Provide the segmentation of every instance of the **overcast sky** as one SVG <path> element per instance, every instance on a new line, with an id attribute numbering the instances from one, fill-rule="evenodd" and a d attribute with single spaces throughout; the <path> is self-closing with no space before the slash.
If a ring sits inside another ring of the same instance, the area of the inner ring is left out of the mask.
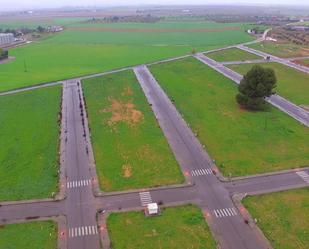
<path id="1" fill-rule="evenodd" d="M 104 6 L 127 5 L 137 5 L 144 4 L 142 5 L 151 4 L 162 4 L 166 5 L 171 4 L 227 4 L 235 4 L 235 2 L 241 4 L 258 4 L 289 5 L 305 5 L 309 6 L 309 1 L 307 0 L 250 0 L 217 0 L 219 1 L 213 0 L 1 0 L 1 9 L 9 10 L 12 9 L 38 8 L 46 7 L 47 8 L 53 7 L 72 6 Z"/>

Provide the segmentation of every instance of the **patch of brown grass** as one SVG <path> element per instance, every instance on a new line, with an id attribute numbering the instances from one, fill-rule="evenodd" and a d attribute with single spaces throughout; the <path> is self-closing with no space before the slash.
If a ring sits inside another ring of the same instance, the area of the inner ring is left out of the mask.
<path id="1" fill-rule="evenodd" d="M 125 164 L 122 166 L 123 176 L 123 177 L 128 178 L 130 178 L 132 175 L 132 168 L 129 164 Z"/>
<path id="2" fill-rule="evenodd" d="M 112 113 L 112 114 L 111 118 L 106 123 L 110 126 L 114 126 L 119 123 L 123 122 L 127 124 L 128 126 L 133 127 L 140 122 L 143 118 L 143 114 L 141 111 L 137 110 L 135 106 L 132 102 L 132 100 L 126 101 L 128 102 L 115 99 L 111 97 L 109 99 L 110 103 L 111 101 L 111 106 L 100 111 L 101 112 L 108 113 Z"/>

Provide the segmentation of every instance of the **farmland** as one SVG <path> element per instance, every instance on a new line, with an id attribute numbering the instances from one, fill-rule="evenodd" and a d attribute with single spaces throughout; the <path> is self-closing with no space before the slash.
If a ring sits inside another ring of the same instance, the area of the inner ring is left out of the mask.
<path id="1" fill-rule="evenodd" d="M 0 249 L 11 249 L 9 248 L 20 249 L 28 248 L 37 249 L 53 249 L 57 248 L 57 226 L 54 222 L 50 221 L 41 221 L 39 222 L 24 223 L 18 224 L 14 224 L 4 225 L 0 227 Z"/>
<path id="2" fill-rule="evenodd" d="M 261 66 L 271 68 L 274 70 L 278 81 L 276 89 L 277 93 L 298 105 L 309 105 L 309 100 L 308 96 L 309 88 L 309 75 L 278 63 L 260 63 Z M 228 67 L 237 72 L 241 74 L 244 74 L 252 68 L 253 64 L 244 64 L 240 65 L 229 65 Z"/>
<path id="3" fill-rule="evenodd" d="M 291 249 L 308 248 L 309 238 L 309 188 L 304 188 L 306 189 L 294 190 L 245 198 L 243 202 L 246 207 L 252 216 L 257 219 L 257 224 L 271 243 L 274 249 Z"/>
<path id="4" fill-rule="evenodd" d="M 216 244 L 205 221 L 200 209 L 196 206 L 188 205 L 189 206 L 176 207 L 163 209 L 162 214 L 156 217 L 150 218 L 145 217 L 142 212 L 114 213 L 109 216 L 107 222 L 108 229 L 112 244 L 114 249 L 130 249 L 141 248 L 146 249 L 163 248 L 176 249 L 180 248 L 201 249 L 216 249 Z"/>
<path id="5" fill-rule="evenodd" d="M 220 169 L 226 175 L 237 176 L 268 172 L 307 165 L 309 161 L 308 153 L 309 147 L 307 142 L 309 138 L 309 130 L 277 109 L 270 106 L 266 112 L 251 112 L 241 109 L 237 104 L 235 100 L 237 89 L 233 82 L 193 58 L 184 60 L 152 66 L 151 71 L 171 98 L 175 101 L 175 105 L 201 141 Z"/>
<path id="6" fill-rule="evenodd" d="M 223 50 L 215 52 L 207 53 L 207 57 L 208 57 L 219 62 L 234 61 L 240 61 L 249 60 L 260 59 L 262 58 L 254 54 L 241 50 L 237 48 L 231 48 L 229 49 Z"/>
<path id="7" fill-rule="evenodd" d="M 57 170 L 59 169 L 58 160 L 58 138 L 59 128 L 57 123 L 60 104 L 61 90 L 59 86 L 55 87 L 50 87 L 12 95 L 0 97 L 0 163 L 0 175 L 1 179 L 0 186 L 0 201 L 51 197 L 52 192 L 57 192 L 57 183 L 58 179 Z"/>
<path id="8" fill-rule="evenodd" d="M 140 64 L 177 56 L 187 54 L 194 48 L 200 51 L 248 41 L 254 39 L 244 32 L 248 25 L 240 24 L 218 24 L 210 22 L 162 22 L 151 24 L 139 23 L 95 24 L 83 23 L 79 19 L 74 22 L 71 18 L 67 21 L 60 19 L 52 22 L 65 25 L 66 30 L 57 34 L 45 37 L 37 42 L 10 50 L 10 56 L 15 56 L 16 60 L 0 65 L 0 91 L 41 83 L 60 80 L 93 73 L 105 71 L 126 66 Z"/>
<path id="9" fill-rule="evenodd" d="M 176 161 L 161 131 L 142 91 L 132 71 L 126 71 L 113 75 L 85 80 L 83 85 L 88 114 L 88 118 L 92 135 L 92 140 L 98 175 L 101 187 L 104 191 L 121 190 L 179 183 L 183 182 L 183 177 Z"/>

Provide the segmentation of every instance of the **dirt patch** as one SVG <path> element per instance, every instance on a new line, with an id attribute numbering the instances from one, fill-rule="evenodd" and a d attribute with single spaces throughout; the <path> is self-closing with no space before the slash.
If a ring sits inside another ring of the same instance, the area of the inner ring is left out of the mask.
<path id="1" fill-rule="evenodd" d="M 162 158 L 156 153 L 154 152 L 148 144 L 146 144 L 139 148 L 137 152 L 138 158 L 141 160 L 146 160 L 153 163 L 158 164 L 161 162 L 162 162 Z"/>
<path id="2" fill-rule="evenodd" d="M 119 32 L 140 33 L 200 33 L 217 32 L 221 32 L 233 30 L 240 30 L 240 28 L 238 27 L 229 27 L 213 29 L 132 29 L 134 28 L 128 29 L 105 28 L 93 27 L 71 27 L 73 28 L 69 28 L 69 30 L 79 31 L 98 32 L 113 32 L 117 33 Z"/>
<path id="3" fill-rule="evenodd" d="M 122 166 L 123 176 L 125 178 L 130 178 L 132 175 L 132 168 L 129 164 L 125 164 Z"/>
<path id="4" fill-rule="evenodd" d="M 124 122 L 131 127 L 133 127 L 137 124 L 142 120 L 144 116 L 142 112 L 136 109 L 135 105 L 132 100 L 128 100 L 126 101 L 120 100 L 110 97 L 107 99 L 111 102 L 111 106 L 102 110 L 100 110 L 100 113 L 112 113 L 111 117 L 107 122 L 109 126 L 114 126 L 120 122 Z M 132 90 L 129 86 L 124 88 L 121 94 L 123 96 L 130 96 L 134 94 Z"/>

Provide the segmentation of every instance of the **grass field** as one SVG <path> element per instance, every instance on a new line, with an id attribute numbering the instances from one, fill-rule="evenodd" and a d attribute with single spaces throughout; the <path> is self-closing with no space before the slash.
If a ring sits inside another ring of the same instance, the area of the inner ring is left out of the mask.
<path id="1" fill-rule="evenodd" d="M 84 81 L 83 85 L 90 125 L 93 147 L 95 156 L 98 175 L 101 187 L 105 191 L 121 190 L 172 184 L 181 183 L 184 179 L 176 161 L 162 133 L 132 70 L 123 72 L 99 78 L 91 79 Z"/>
<path id="2" fill-rule="evenodd" d="M 295 190 L 252 197 L 249 197 L 243 200 L 244 204 L 254 218 L 257 218 L 258 222 L 257 224 L 261 229 L 272 244 L 274 249 L 309 249 L 309 188 L 304 188 L 306 189 Z"/>
<path id="3" fill-rule="evenodd" d="M 230 48 L 232 49 L 228 49 L 220 51 L 209 53 L 206 54 L 208 57 L 220 62 L 231 61 L 240 61 L 249 60 L 260 59 L 262 58 L 258 56 L 239 49 L 237 48 Z"/>
<path id="4" fill-rule="evenodd" d="M 235 100 L 237 89 L 235 83 L 193 58 L 184 60 L 152 66 L 150 69 L 165 90 L 174 101 L 177 108 L 197 134 L 201 142 L 206 145 L 206 149 L 210 154 L 224 175 L 240 176 L 286 169 L 308 165 L 309 161 L 309 130 L 276 108 L 270 107 L 268 111 L 262 112 L 249 112 L 239 108 Z"/>
<path id="5" fill-rule="evenodd" d="M 23 249 L 27 248 L 36 249 L 53 249 L 57 248 L 57 225 L 52 221 L 42 221 L 38 222 L 24 223 L 4 225 L 0 226 L 0 249 Z"/>
<path id="6" fill-rule="evenodd" d="M 291 43 L 278 43 L 268 42 L 264 42 L 262 43 L 258 43 L 250 45 L 248 46 L 250 47 L 267 53 L 272 54 L 279 57 L 286 58 L 292 57 L 309 56 L 309 47 L 302 47 L 298 45 Z"/>
<path id="7" fill-rule="evenodd" d="M 277 87 L 276 89 L 277 93 L 298 105 L 309 105 L 309 99 L 308 95 L 309 91 L 309 75 L 305 73 L 300 72 L 296 70 L 278 63 L 260 63 L 261 66 L 266 67 L 272 68 L 275 72 L 278 80 Z M 253 64 L 243 64 L 241 65 L 228 65 L 228 67 L 237 72 L 241 74 L 245 74 L 247 72 L 252 68 Z"/>
<path id="8" fill-rule="evenodd" d="M 58 86 L 56 87 L 50 87 L 12 95 L 0 97 L 0 138 L 0 201 L 27 199 L 50 197 L 52 192 L 57 192 L 57 182 L 58 178 L 57 174 L 58 166 L 58 138 L 59 128 L 57 123 L 60 104 L 61 90 Z"/>
<path id="9" fill-rule="evenodd" d="M 108 216 L 107 225 L 113 249 L 137 249 L 135 248 L 151 249 L 160 248 L 177 249 L 181 248 L 186 249 L 215 249 L 216 245 L 201 211 L 198 207 L 191 205 L 169 208 L 164 209 L 161 215 L 159 216 L 148 218 L 141 212 L 115 213 Z"/>
<path id="10" fill-rule="evenodd" d="M 200 51 L 253 40 L 245 31 L 246 25 L 240 24 L 218 24 L 210 22 L 162 22 L 151 24 L 140 23 L 94 24 L 86 24 L 71 20 L 65 25 L 66 30 L 55 35 L 46 37 L 29 45 L 10 50 L 10 55 L 16 57 L 14 61 L 0 65 L 0 91 L 46 82 L 54 81 L 82 75 L 111 70 L 117 68 L 160 60 L 190 53 L 193 47 Z M 193 29 L 206 29 L 206 32 L 198 32 Z M 57 20 L 62 24 L 65 20 Z M 170 29 L 175 30 L 170 33 Z"/>

